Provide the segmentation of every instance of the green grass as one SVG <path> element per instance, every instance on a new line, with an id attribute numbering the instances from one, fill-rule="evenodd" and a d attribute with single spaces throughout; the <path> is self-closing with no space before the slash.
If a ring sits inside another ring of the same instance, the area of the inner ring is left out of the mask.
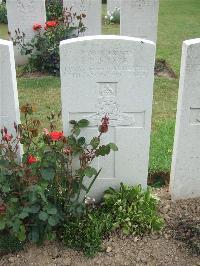
<path id="1" fill-rule="evenodd" d="M 165 59 L 179 77 L 182 40 L 199 37 L 200 35 L 200 18 L 199 20 L 200 5 L 199 0 L 160 0 L 160 5 L 158 31 L 157 54 L 157 58 L 161 58 Z M 171 158 L 173 142 L 176 109 L 178 86 L 178 80 L 174 79 L 160 78 L 156 78 L 154 86 L 154 99 L 153 106 L 152 129 L 150 156 L 150 165 L 149 167 L 151 172 L 169 172 L 171 163 Z M 18 78 L 18 84 L 20 105 L 21 105 L 27 102 L 34 103 L 37 107 L 38 111 L 37 116 L 45 122 L 48 111 L 47 105 L 56 110 L 61 109 L 60 96 L 60 82 L 58 78 L 52 77 L 42 77 L 40 78 Z M 119 25 L 105 25 L 103 22 L 103 34 L 119 34 Z M 7 27 L 4 25 L 0 25 L 0 38 L 7 38 Z M 106 6 L 103 5 L 102 17 L 106 14 Z"/>

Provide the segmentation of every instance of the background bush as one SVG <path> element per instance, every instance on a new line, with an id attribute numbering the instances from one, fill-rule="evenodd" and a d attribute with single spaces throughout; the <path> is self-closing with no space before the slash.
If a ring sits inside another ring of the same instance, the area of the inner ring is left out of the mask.
<path id="1" fill-rule="evenodd" d="M 6 3 L 4 2 L 3 1 L 0 5 L 0 23 L 7 24 L 7 16 Z"/>

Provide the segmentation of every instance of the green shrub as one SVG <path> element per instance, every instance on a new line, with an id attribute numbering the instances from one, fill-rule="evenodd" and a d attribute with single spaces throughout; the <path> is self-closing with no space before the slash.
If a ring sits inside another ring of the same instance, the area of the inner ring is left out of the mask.
<path id="1" fill-rule="evenodd" d="M 7 11 L 5 2 L 1 2 L 3 3 L 0 3 L 0 23 L 7 24 Z"/>
<path id="2" fill-rule="evenodd" d="M 58 17 L 54 20 L 48 21 L 43 25 L 37 23 L 32 26 L 35 32 L 35 35 L 31 41 L 32 42 L 25 42 L 25 34 L 19 30 L 19 29 L 15 31 L 15 35 L 12 39 L 15 46 L 16 44 L 21 50 L 21 54 L 28 56 L 28 67 L 29 71 L 34 71 L 47 72 L 51 74 L 58 75 L 60 72 L 60 65 L 59 46 L 61 41 L 74 37 L 78 37 L 80 33 L 84 32 L 86 28 L 85 29 L 83 22 L 86 14 L 75 15 L 72 11 L 66 10 L 62 13 L 62 17 Z"/>
<path id="3" fill-rule="evenodd" d="M 164 224 L 163 219 L 157 214 L 157 199 L 151 194 L 149 189 L 143 191 L 140 186 L 131 187 L 121 184 L 119 190 L 109 189 L 104 193 L 103 201 L 99 207 L 88 211 L 81 219 L 74 218 L 72 217 L 66 224 L 64 228 L 64 242 L 68 247 L 82 250 L 86 256 L 94 256 L 97 252 L 102 250 L 102 240 L 113 231 L 117 230 L 121 230 L 123 234 L 143 235 L 143 234 L 161 230 Z"/>

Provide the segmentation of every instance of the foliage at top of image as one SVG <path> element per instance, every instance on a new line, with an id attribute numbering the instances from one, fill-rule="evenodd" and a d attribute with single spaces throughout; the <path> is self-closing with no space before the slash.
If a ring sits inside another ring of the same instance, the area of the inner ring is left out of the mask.
<path id="1" fill-rule="evenodd" d="M 40 133 L 41 123 L 38 119 L 31 118 L 35 108 L 28 104 L 21 107 L 21 111 L 24 115 L 24 123 L 20 125 L 14 125 L 16 133 L 16 137 L 9 133 L 5 126 L 1 131 L 0 154 L 0 229 L 4 234 L 11 235 L 17 238 L 21 241 L 29 240 L 39 243 L 46 239 L 51 239 L 55 238 L 57 230 L 73 216 L 78 217 L 84 214 L 86 210 L 85 197 L 89 192 L 102 169 L 97 170 L 91 165 L 95 158 L 108 155 L 112 151 L 117 151 L 117 146 L 113 143 L 101 145 L 101 136 L 108 131 L 109 119 L 107 116 L 103 117 L 99 129 L 99 134 L 87 142 L 84 136 L 80 135 L 82 130 L 88 127 L 89 123 L 85 118 L 78 121 L 71 121 L 71 133 L 68 137 L 61 132 L 56 130 L 56 122 L 59 117 L 53 112 L 48 116 L 49 122 L 49 129 L 45 129 L 43 133 Z M 19 144 L 24 144 L 25 151 L 22 160 L 19 160 Z"/>
<path id="2" fill-rule="evenodd" d="M 84 18 L 87 16 L 84 14 L 79 14 L 73 13 L 72 8 L 68 9 L 67 8 L 62 11 L 61 17 L 59 14 L 60 11 L 56 9 L 55 14 L 60 16 L 48 21 L 43 25 L 36 23 L 33 25 L 33 29 L 35 32 L 33 39 L 29 42 L 25 42 L 25 33 L 21 32 L 20 29 L 16 29 L 15 34 L 12 39 L 13 40 L 13 44 L 18 46 L 21 50 L 21 54 L 28 56 L 28 64 L 27 68 L 32 72 L 37 71 L 45 72 L 56 75 L 59 75 L 60 69 L 60 65 L 59 46 L 61 41 L 74 37 L 78 37 L 80 33 L 84 32 L 86 29 L 84 25 Z M 50 17 L 54 17 L 54 13 L 51 13 Z M 49 11 L 51 7 L 49 4 Z"/>
<path id="3" fill-rule="evenodd" d="M 7 24 L 8 20 L 7 22 L 7 14 L 6 3 L 3 1 L 4 2 L 0 3 L 0 23 Z"/>
<path id="4" fill-rule="evenodd" d="M 46 11 L 47 21 L 52 20 L 57 20 L 57 19 L 62 17 L 63 9 L 63 0 L 46 0 Z"/>

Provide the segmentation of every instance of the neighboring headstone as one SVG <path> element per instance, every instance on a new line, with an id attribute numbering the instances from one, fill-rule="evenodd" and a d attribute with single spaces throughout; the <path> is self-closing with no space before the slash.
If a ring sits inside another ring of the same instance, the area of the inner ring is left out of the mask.
<path id="1" fill-rule="evenodd" d="M 116 8 L 120 8 L 120 0 L 107 0 L 107 9 L 108 11 L 112 11 Z"/>
<path id="2" fill-rule="evenodd" d="M 121 181 L 130 185 L 139 184 L 146 188 L 147 183 L 150 136 L 154 71 L 155 49 L 155 44 L 152 42 L 130 37 L 114 36 L 103 36 L 83 37 L 77 38 L 61 42 L 60 48 L 61 68 L 61 77 L 62 113 L 64 129 L 64 133 L 69 133 L 69 121 L 74 119 L 77 120 L 84 118 L 90 120 L 90 128 L 86 129 L 85 133 L 89 139 L 98 134 L 98 126 L 101 122 L 101 118 L 107 113 L 110 119 L 110 125 L 109 132 L 103 135 L 103 143 L 113 142 L 117 144 L 119 151 L 108 156 L 109 157 L 96 159 L 96 165 L 98 169 L 102 167 L 102 171 L 95 184 L 91 195 L 98 199 L 109 186 L 118 187 Z"/>
<path id="3" fill-rule="evenodd" d="M 14 127 L 14 122 L 19 125 L 20 121 L 20 118 L 19 107 L 17 87 L 16 76 L 13 45 L 11 41 L 0 40 L 0 129 L 5 126 L 8 130 L 9 132 L 13 134 L 13 137 L 16 133 Z"/>
<path id="4" fill-rule="evenodd" d="M 174 145 L 172 162 L 170 184 L 170 189 L 173 200 L 187 198 L 200 197 L 200 38 L 185 41 L 183 42 L 181 67 L 179 89 L 177 112 L 176 121 L 176 125 Z"/>
<path id="5" fill-rule="evenodd" d="M 33 24 L 38 23 L 44 26 L 46 19 L 45 0 L 7 0 L 6 3 L 7 8 L 8 26 L 9 31 L 11 35 L 11 37 L 15 37 L 15 31 L 19 29 L 20 31 L 25 33 L 25 42 L 30 42 L 32 38 L 33 38 L 35 33 L 33 29 Z M 16 64 L 18 65 L 22 65 L 23 64 L 27 61 L 27 57 L 21 55 L 20 52 L 20 47 L 14 47 Z"/>
<path id="6" fill-rule="evenodd" d="M 157 36 L 158 13 L 159 9 L 159 0 L 121 0 L 120 27 L 120 34 L 124 36 L 129 36 L 147 39 L 155 42 L 156 44 Z"/>
<path id="7" fill-rule="evenodd" d="M 78 15 L 82 14 L 82 13 L 86 15 L 86 18 L 83 19 L 83 23 L 86 28 L 87 28 L 85 32 L 81 35 L 87 36 L 94 35 L 100 35 L 101 33 L 101 15 L 102 17 L 101 10 L 102 7 L 101 0 L 63 0 L 63 7 L 68 9 L 72 8 L 72 12 L 77 14 Z"/>

